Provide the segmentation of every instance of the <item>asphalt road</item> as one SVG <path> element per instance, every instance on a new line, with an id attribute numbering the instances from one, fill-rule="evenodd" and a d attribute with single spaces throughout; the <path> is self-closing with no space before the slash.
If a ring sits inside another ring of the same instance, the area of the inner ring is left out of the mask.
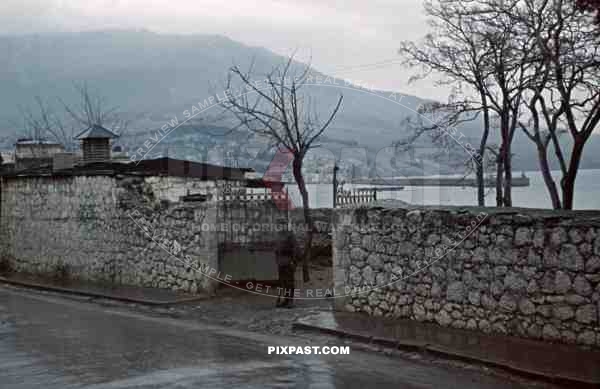
<path id="1" fill-rule="evenodd" d="M 123 309 L 107 307 L 92 303 L 0 287 L 0 389 L 25 388 L 229 388 L 233 387 L 256 388 L 272 387 L 325 388 L 497 388 L 521 387 L 514 381 L 484 374 L 476 370 L 438 366 L 419 361 L 390 358 L 380 354 L 352 350 L 350 355 L 325 356 L 305 355 L 267 355 L 267 346 L 298 345 L 299 339 L 256 334 L 172 318 L 151 316 Z"/>

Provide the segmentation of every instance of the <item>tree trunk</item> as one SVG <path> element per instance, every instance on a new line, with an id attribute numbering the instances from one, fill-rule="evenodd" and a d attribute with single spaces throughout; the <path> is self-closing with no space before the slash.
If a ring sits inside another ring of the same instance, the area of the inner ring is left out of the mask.
<path id="1" fill-rule="evenodd" d="M 512 174 L 511 153 L 510 142 L 508 142 L 504 148 L 504 182 L 503 180 L 504 189 L 503 204 L 507 207 L 512 207 Z"/>
<path id="2" fill-rule="evenodd" d="M 484 129 L 481 140 L 478 152 L 478 161 L 476 161 L 477 194 L 479 206 L 485 206 L 485 179 L 484 175 L 485 151 L 487 143 L 489 132 L 489 115 L 486 108 L 484 115 Z"/>
<path id="3" fill-rule="evenodd" d="M 563 177 L 561 181 L 563 204 L 564 209 L 573 210 L 574 192 L 574 187 L 584 146 L 586 139 L 580 136 L 575 138 L 567 172 Z"/>
<path id="4" fill-rule="evenodd" d="M 485 186 L 484 168 L 482 164 L 482 162 L 478 163 L 476 161 L 476 169 L 477 189 L 477 193 L 478 205 L 481 206 L 485 206 Z"/>
<path id="5" fill-rule="evenodd" d="M 512 182 L 511 147 L 511 142 L 509 122 L 510 122 L 509 109 L 505 103 L 504 110 L 501 115 L 501 136 L 502 144 L 503 174 L 502 184 L 503 186 L 503 197 L 502 202 L 503 206 L 508 207 L 512 206 L 512 195 L 511 197 Z"/>
<path id="6" fill-rule="evenodd" d="M 496 165 L 496 207 L 502 207 L 503 203 L 503 187 L 502 183 L 503 173 L 503 152 L 502 150 L 503 146 L 501 146 L 497 156 Z"/>
<path id="7" fill-rule="evenodd" d="M 301 170 L 302 168 L 302 156 L 295 156 L 292 164 L 294 177 L 299 189 L 302 198 L 305 232 L 306 232 L 304 248 L 302 268 L 303 277 L 303 281 L 306 282 L 310 281 L 309 266 L 314 228 L 310 211 L 308 194 Z"/>
<path id="8" fill-rule="evenodd" d="M 555 182 L 552 176 L 548 161 L 547 154 L 547 148 L 543 144 L 539 143 L 541 140 L 536 142 L 540 167 L 544 181 L 550 195 L 552 203 L 554 209 L 561 209 L 561 203 L 557 187 Z"/>
<path id="9" fill-rule="evenodd" d="M 490 124 L 489 113 L 489 109 L 487 106 L 487 98 L 485 94 L 485 91 L 482 86 L 479 90 L 483 108 L 483 124 L 484 126 L 478 152 L 479 154 L 476 168 L 477 190 L 478 206 L 485 206 L 485 178 L 484 173 L 485 165 L 485 153 L 489 132 Z"/>
<path id="10" fill-rule="evenodd" d="M 574 185 L 577 171 L 569 171 L 568 173 L 561 181 L 562 188 L 564 209 L 571 210 L 573 209 L 574 189 Z"/>

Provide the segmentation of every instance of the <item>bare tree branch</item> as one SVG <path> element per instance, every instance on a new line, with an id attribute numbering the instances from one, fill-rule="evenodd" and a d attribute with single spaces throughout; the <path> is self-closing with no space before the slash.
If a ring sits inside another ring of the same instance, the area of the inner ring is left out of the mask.
<path id="1" fill-rule="evenodd" d="M 261 81 L 253 80 L 253 63 L 245 73 L 236 65 L 232 66 L 228 75 L 226 85 L 228 91 L 234 89 L 234 79 L 243 86 L 239 94 L 229 94 L 228 98 L 221 103 L 225 110 L 233 115 L 241 125 L 251 132 L 271 140 L 274 144 L 287 150 L 293 155 L 292 172 L 302 197 L 307 234 L 305 242 L 303 265 L 303 277 L 305 281 L 309 280 L 308 264 L 310 259 L 313 233 L 315 229 L 309 209 L 308 194 L 302 173 L 303 160 L 309 150 L 316 147 L 314 143 L 332 123 L 342 104 L 343 96 L 339 96 L 337 102 L 324 122 L 320 121 L 317 113 L 310 113 L 310 95 L 299 93 L 300 89 L 306 84 L 310 70 L 310 65 L 303 65 L 300 70 L 295 70 L 299 66 L 291 55 L 283 65 L 273 68 Z"/>

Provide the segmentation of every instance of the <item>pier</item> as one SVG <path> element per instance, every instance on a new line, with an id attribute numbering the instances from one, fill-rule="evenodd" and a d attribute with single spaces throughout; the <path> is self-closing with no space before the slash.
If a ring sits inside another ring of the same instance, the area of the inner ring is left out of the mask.
<path id="1" fill-rule="evenodd" d="M 456 178 L 448 177 L 412 177 L 410 178 L 360 178 L 352 180 L 351 184 L 370 185 L 381 185 L 398 187 L 411 186 L 432 186 L 455 187 L 477 187 L 477 180 L 474 178 L 464 178 L 460 177 Z M 530 179 L 525 176 L 512 177 L 512 187 L 526 187 L 530 185 Z M 496 181 L 494 177 L 486 177 L 484 183 L 485 187 L 496 187 Z M 376 190 L 382 190 L 380 187 Z"/>

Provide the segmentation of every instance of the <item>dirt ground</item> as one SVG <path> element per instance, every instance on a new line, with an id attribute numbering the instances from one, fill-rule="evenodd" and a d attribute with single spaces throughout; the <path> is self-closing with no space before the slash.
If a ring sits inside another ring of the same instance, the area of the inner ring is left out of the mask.
<path id="1" fill-rule="evenodd" d="M 237 289 L 223 287 L 217 290 L 216 296 L 208 300 L 196 302 L 192 304 L 179 306 L 173 309 L 185 316 L 191 316 L 203 321 L 261 332 L 280 334 L 288 334 L 292 332 L 292 323 L 299 318 L 316 313 L 323 310 L 331 310 L 333 303 L 332 299 L 296 299 L 293 308 L 275 308 L 277 294 L 272 292 L 269 296 L 261 295 Z M 296 276 L 296 287 L 303 289 L 324 289 L 332 287 L 332 267 L 315 266 L 311 268 L 311 281 L 307 283 L 302 282 L 301 269 L 298 269 Z"/>

